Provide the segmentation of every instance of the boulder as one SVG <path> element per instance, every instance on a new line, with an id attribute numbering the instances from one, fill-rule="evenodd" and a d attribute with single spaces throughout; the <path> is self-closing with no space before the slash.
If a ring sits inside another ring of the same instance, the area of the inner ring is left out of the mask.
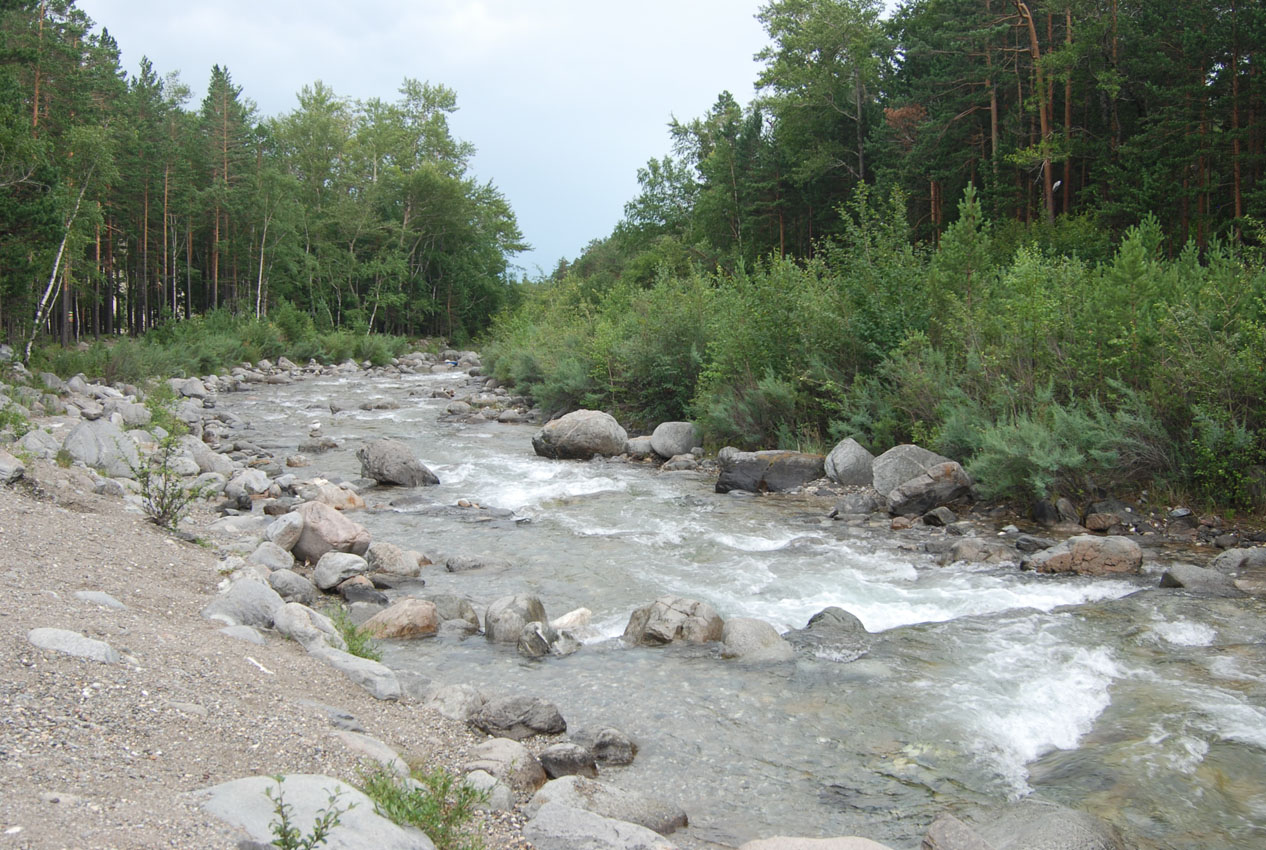
<path id="1" fill-rule="evenodd" d="M 544 607 L 539 597 L 527 593 L 499 598 L 489 605 L 485 617 L 485 635 L 488 640 L 495 643 L 517 644 L 525 626 L 531 622 L 548 622 Z"/>
<path id="2" fill-rule="evenodd" d="M 819 657 L 841 662 L 852 661 L 862 656 L 869 650 L 872 640 L 871 636 L 859 619 L 845 610 L 837 607 L 829 607 L 813 615 L 804 629 L 789 631 L 784 637 L 791 645 L 805 649 Z"/>
<path id="3" fill-rule="evenodd" d="M 534 794 L 526 809 L 529 815 L 535 815 L 545 804 L 554 803 L 591 812 L 605 817 L 640 825 L 662 835 L 668 835 L 688 825 L 688 815 L 678 806 L 657 798 L 628 791 L 579 776 L 566 776 L 547 783 Z"/>
<path id="4" fill-rule="evenodd" d="M 307 606 L 296 602 L 288 602 L 275 612 L 273 628 L 279 633 L 297 642 L 306 649 L 314 645 L 323 645 L 346 651 L 346 644 L 329 618 Z"/>
<path id="5" fill-rule="evenodd" d="M 368 564 L 364 558 L 350 553 L 331 551 L 323 555 L 317 562 L 313 576 L 313 582 L 321 590 L 331 590 L 351 577 L 362 575 L 368 571 Z"/>
<path id="6" fill-rule="evenodd" d="M 121 661 L 121 655 L 106 642 L 89 638 L 77 632 L 55 628 L 36 628 L 28 631 L 27 638 L 30 643 L 39 648 L 58 652 L 76 657 L 108 664 L 114 664 Z"/>
<path id="7" fill-rule="evenodd" d="M 1114 829 L 1087 813 L 1051 803 L 1034 800 L 1027 800 L 1008 807 L 1001 814 L 976 824 L 972 829 L 994 850 L 1123 850 L 1126 846 Z"/>
<path id="8" fill-rule="evenodd" d="M 673 596 L 662 596 L 652 603 L 633 612 L 623 634 L 623 640 L 636 645 L 658 646 L 678 641 L 690 643 L 704 643 L 721 639 L 724 625 L 722 618 L 707 603 Z"/>
<path id="9" fill-rule="evenodd" d="M 1172 564 L 1163 573 L 1159 586 L 1163 588 L 1184 588 L 1198 594 L 1222 597 L 1239 597 L 1244 594 L 1236 585 L 1232 577 L 1218 570 L 1203 568 L 1188 564 Z"/>
<path id="10" fill-rule="evenodd" d="M 740 659 L 752 662 L 766 662 L 791 660 L 794 656 L 793 646 L 781 637 L 775 628 L 767 622 L 752 618 L 733 618 L 725 621 L 722 634 L 722 657 Z"/>
<path id="11" fill-rule="evenodd" d="M 100 419 L 95 421 L 82 421 L 66 436 L 62 447 L 73 460 L 81 462 L 89 467 L 101 470 L 107 477 L 120 478 L 133 478 L 141 463 L 136 444 L 122 431 L 108 420 Z"/>
<path id="12" fill-rule="evenodd" d="M 873 489 L 867 489 L 862 491 L 845 495 L 834 507 L 831 513 L 832 517 L 867 515 L 875 513 L 887 513 L 889 508 L 887 499 Z"/>
<path id="13" fill-rule="evenodd" d="M 254 578 L 242 578 L 231 583 L 227 590 L 202 609 L 201 613 L 204 618 L 220 621 L 228 625 L 246 625 L 258 628 L 272 628 L 275 612 L 285 604 L 277 592 L 267 584 Z"/>
<path id="14" fill-rule="evenodd" d="M 847 486 L 860 486 L 871 487 L 873 483 L 873 464 L 876 457 L 852 438 L 846 438 L 837 444 L 826 457 L 824 463 L 825 475 L 836 483 Z"/>
<path id="15" fill-rule="evenodd" d="M 385 542 L 373 542 L 369 547 L 365 557 L 372 572 L 387 573 L 394 576 L 416 577 L 420 574 L 419 557 L 417 552 L 407 551 L 396 545 Z"/>
<path id="16" fill-rule="evenodd" d="M 675 850 L 675 846 L 658 834 L 639 825 L 610 818 L 559 803 L 549 803 L 540 807 L 533 818 L 523 828 L 523 836 L 538 850 Z"/>
<path id="17" fill-rule="evenodd" d="M 916 516 L 926 513 L 937 507 L 969 495 L 973 484 L 972 480 L 957 462 L 947 461 L 928 468 L 924 473 L 907 480 L 885 494 L 889 502 L 889 511 L 895 515 Z"/>
<path id="18" fill-rule="evenodd" d="M 537 697 L 523 696 L 493 698 L 472 713 L 469 721 L 471 725 L 493 736 L 519 740 L 536 735 L 558 734 L 566 731 L 566 723 L 554 704 Z"/>
<path id="19" fill-rule="evenodd" d="M 298 485 L 295 489 L 298 496 L 308 502 L 320 503 L 342 512 L 364 509 L 367 504 L 354 487 L 346 484 L 336 484 L 318 478 Z"/>
<path id="20" fill-rule="evenodd" d="M 376 638 L 385 639 L 408 639 L 433 636 L 438 631 L 439 619 L 436 606 L 431 602 L 420 599 L 403 599 L 391 605 L 362 624 L 361 628 Z"/>
<path id="21" fill-rule="evenodd" d="M 593 754 L 598 763 L 614 766 L 630 765 L 635 758 L 638 748 L 636 742 L 623 732 L 612 727 L 603 726 L 575 730 L 569 734 L 570 740 L 582 746 Z"/>
<path id="22" fill-rule="evenodd" d="M 546 783 L 546 775 L 538 760 L 520 742 L 506 738 L 496 738 L 477 745 L 471 752 L 471 761 L 466 764 L 465 771 L 483 770 L 520 792 L 532 792 Z"/>
<path id="23" fill-rule="evenodd" d="M 824 476 L 824 458 L 820 455 L 788 451 L 773 450 L 753 452 L 742 452 L 728 446 L 718 454 L 717 460 L 720 472 L 715 488 L 717 493 L 727 493 L 735 490 L 755 493 L 764 492 L 781 492 L 793 489 Z"/>
<path id="24" fill-rule="evenodd" d="M 25 467 L 23 463 L 15 457 L 6 451 L 0 449 L 0 484 L 8 485 L 22 478 L 25 474 Z"/>
<path id="25" fill-rule="evenodd" d="M 408 446 L 398 440 L 388 439 L 377 439 L 359 448 L 356 453 L 361 465 L 361 475 L 382 484 L 412 487 L 436 485 L 440 483 L 438 477 L 418 460 Z"/>
<path id="26" fill-rule="evenodd" d="M 305 503 L 295 511 L 304 521 L 302 532 L 292 549 L 296 559 L 303 561 L 316 562 L 329 551 L 348 552 L 362 556 L 368 549 L 370 542 L 369 532 L 362 526 L 348 519 L 339 511 L 320 503 Z"/>
<path id="27" fill-rule="evenodd" d="M 571 742 L 565 742 L 550 746 L 542 751 L 538 757 L 548 777 L 552 779 L 573 775 L 596 778 L 598 771 L 594 754 L 582 746 Z"/>
<path id="28" fill-rule="evenodd" d="M 940 558 L 942 564 L 962 563 L 977 564 L 999 564 L 1017 561 L 1019 557 L 1018 550 L 1002 541 L 994 538 L 962 537 L 954 542 Z"/>
<path id="29" fill-rule="evenodd" d="M 476 770 L 468 773 L 463 778 L 463 783 L 477 792 L 481 792 L 485 798 L 483 802 L 478 802 L 474 805 L 480 810 L 494 812 L 508 812 L 513 810 L 515 805 L 514 795 L 509 786 L 482 770 Z"/>
<path id="30" fill-rule="evenodd" d="M 624 452 L 628 434 L 610 414 L 589 410 L 578 410 L 546 424 L 533 438 L 533 448 L 539 456 L 555 459 L 578 459 L 587 460 L 596 455 L 607 457 L 615 456 Z"/>
<path id="31" fill-rule="evenodd" d="M 1242 570 L 1266 567 L 1266 547 L 1259 547 L 1255 548 L 1239 548 L 1229 549 L 1218 555 L 1211 564 L 1211 568 L 1220 572 L 1230 575 L 1239 574 Z"/>
<path id="32" fill-rule="evenodd" d="M 874 490 L 885 496 L 905 482 L 926 473 L 931 468 L 951 460 L 914 444 L 903 444 L 890 449 L 875 458 L 872 465 Z"/>
<path id="33" fill-rule="evenodd" d="M 230 824 L 247 837 L 235 846 L 271 847 L 277 822 L 276 804 L 267 794 L 280 795 L 290 809 L 291 821 L 301 834 L 308 835 L 319 813 L 331 806 L 331 794 L 337 794 L 336 807 L 341 810 L 339 825 L 332 830 L 323 846 L 327 850 L 434 850 L 434 844 L 419 830 L 399 826 L 377 812 L 374 802 L 351 785 L 331 777 L 319 775 L 292 774 L 284 777 L 280 787 L 273 777 L 257 776 L 234 780 L 195 792 L 195 798 L 206 812 Z"/>
<path id="34" fill-rule="evenodd" d="M 293 511 L 282 515 L 275 520 L 265 529 L 264 534 L 265 539 L 288 551 L 292 551 L 303 531 L 304 525 L 303 515 Z"/>
<path id="35" fill-rule="evenodd" d="M 265 567 L 271 571 L 288 570 L 294 566 L 294 559 L 290 552 L 275 543 L 266 540 L 261 542 L 248 558 L 248 562 L 258 564 Z"/>
<path id="36" fill-rule="evenodd" d="M 699 443 L 699 437 L 697 429 L 691 422 L 662 422 L 654 430 L 651 436 L 651 446 L 654 453 L 665 459 L 670 459 L 680 455 L 689 454 Z"/>
<path id="37" fill-rule="evenodd" d="M 309 606 L 315 605 L 318 598 L 318 591 L 311 581 L 289 569 L 280 569 L 271 573 L 268 577 L 269 584 L 281 597 L 285 602 L 296 602 Z"/>
<path id="38" fill-rule="evenodd" d="M 624 452 L 634 459 L 642 460 L 650 458 L 655 454 L 652 444 L 650 436 L 629 437 Z"/>
<path id="39" fill-rule="evenodd" d="M 443 716 L 449 719 L 464 722 L 468 721 L 473 713 L 487 701 L 482 693 L 469 684 L 457 684 L 441 687 L 430 696 L 429 704 Z"/>
<path id="40" fill-rule="evenodd" d="M 337 585 L 337 591 L 341 598 L 350 606 L 357 602 L 383 609 L 388 603 L 388 597 L 378 590 L 370 579 L 363 574 L 348 577 Z"/>
<path id="41" fill-rule="evenodd" d="M 34 428 L 17 441 L 17 446 L 25 453 L 36 458 L 50 459 L 54 458 L 62 447 L 62 441 L 49 432 L 39 428 Z"/>
<path id="42" fill-rule="evenodd" d="M 398 678 L 392 670 L 381 663 L 364 658 L 318 643 L 305 647 L 308 652 L 343 673 L 346 677 L 366 690 L 377 699 L 394 701 L 400 698 L 402 691 Z"/>
<path id="43" fill-rule="evenodd" d="M 1139 572 L 1142 564 L 1142 553 L 1138 544 L 1128 538 L 1117 536 L 1102 537 L 1091 535 L 1077 535 L 1056 546 L 1031 555 L 1022 561 L 1022 567 L 1046 573 L 1067 572 L 1096 576 L 1112 574 L 1134 574 Z"/>
<path id="44" fill-rule="evenodd" d="M 866 838 L 850 836 L 846 837 L 818 838 L 776 836 L 747 842 L 740 846 L 739 850 L 892 850 L 888 846 Z"/>
<path id="45" fill-rule="evenodd" d="M 478 615 L 472 603 L 466 598 L 450 594 L 435 594 L 424 597 L 435 605 L 441 622 L 454 621 L 461 621 L 467 623 L 476 632 L 479 627 L 479 620 Z"/>

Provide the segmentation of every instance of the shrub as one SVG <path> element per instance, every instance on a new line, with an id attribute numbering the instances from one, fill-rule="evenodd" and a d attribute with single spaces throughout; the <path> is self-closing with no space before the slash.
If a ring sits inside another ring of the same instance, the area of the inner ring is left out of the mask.
<path id="1" fill-rule="evenodd" d="M 271 845 L 282 850 L 312 850 L 327 843 L 330 832 L 339 825 L 342 814 L 354 808 L 355 802 L 344 808 L 337 806 L 342 791 L 330 793 L 326 807 L 318 811 L 311 831 L 305 835 L 291 821 L 293 807 L 285 802 L 282 787 L 285 777 L 279 774 L 272 777 L 277 783 L 276 793 L 270 787 L 264 792 L 273 805 L 275 819 L 269 824 L 275 838 Z"/>
<path id="2" fill-rule="evenodd" d="M 375 661 L 381 661 L 381 651 L 377 643 L 368 632 L 353 623 L 345 608 L 336 603 L 326 608 L 324 612 L 328 616 L 345 643 L 349 654 Z"/>
<path id="3" fill-rule="evenodd" d="M 373 800 L 378 813 L 398 824 L 417 828 L 424 832 L 439 850 L 482 850 L 482 839 L 471 831 L 471 822 L 478 804 L 487 800 L 487 794 L 475 789 L 441 767 L 427 773 L 413 771 L 412 778 L 418 785 L 407 784 L 384 767 L 378 766 L 371 771 L 361 773 L 361 787 L 365 794 Z"/>

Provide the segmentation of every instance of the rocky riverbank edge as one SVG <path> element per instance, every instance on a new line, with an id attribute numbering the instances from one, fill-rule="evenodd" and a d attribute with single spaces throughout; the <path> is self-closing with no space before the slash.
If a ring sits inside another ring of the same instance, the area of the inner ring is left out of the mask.
<path id="1" fill-rule="evenodd" d="M 416 741 L 388 722 L 384 733 L 365 735 L 364 707 L 354 711 L 305 697 L 317 719 L 327 720 L 343 750 L 332 762 L 374 760 L 394 769 L 440 752 L 439 763 L 466 774 L 490 793 L 490 812 L 482 822 L 492 847 L 515 846 L 527 835 L 540 847 L 607 846 L 669 846 L 662 837 L 686 822 L 686 815 L 669 802 L 632 797 L 592 781 L 601 760 L 611 767 L 634 755 L 634 746 L 615 729 L 573 731 L 573 741 L 555 743 L 567 725 L 542 699 L 490 697 L 463 686 L 438 689 L 347 653 L 337 632 L 315 605 L 322 591 L 341 594 L 356 618 L 384 639 L 426 636 L 447 629 L 477 632 L 482 625 L 490 641 L 515 643 L 524 655 L 560 654 L 585 625 L 583 610 L 549 622 L 535 599 L 515 597 L 493 603 L 481 617 L 465 600 L 432 598 L 406 612 L 387 605 L 383 590 L 407 592 L 430 559 L 369 538 L 345 513 L 365 505 L 360 489 L 391 481 L 363 455 L 361 464 L 374 480 L 336 484 L 319 479 L 303 481 L 291 470 L 303 468 L 309 453 L 340 449 L 318 433 L 284 462 L 232 437 L 242 424 L 215 407 L 217 393 L 332 374 L 372 376 L 461 370 L 470 375 L 465 392 L 433 391 L 452 398 L 443 415 L 469 421 L 527 422 L 539 415 L 480 375 L 474 352 L 445 352 L 441 360 L 416 354 L 379 370 L 352 363 L 331 367 L 262 363 L 226 375 L 170 382 L 181 401 L 176 412 L 193 434 L 178 457 L 191 481 L 224 495 L 218 521 L 200 509 L 195 533 L 224 541 L 218 557 L 172 540 L 129 515 L 134 530 L 204 562 L 201 593 L 216 576 L 219 593 L 210 602 L 194 603 L 203 621 L 222 625 L 213 641 L 244 641 L 240 650 L 263 654 L 265 646 L 324 663 L 364 689 L 341 694 L 361 702 L 368 693 L 377 712 L 402 710 L 441 730 L 439 740 Z M 634 613 L 625 636 L 630 642 L 654 645 L 677 640 L 722 641 L 722 654 L 764 663 L 788 659 L 793 649 L 832 640 L 864 653 L 864 631 L 842 611 L 825 611 L 798 634 L 779 636 L 757 621 L 721 620 L 695 600 L 664 597 Z M 892 515 L 891 505 L 874 502 L 873 488 L 840 487 L 838 481 L 810 479 L 787 490 L 816 500 L 842 494 L 841 506 L 868 500 L 869 511 L 833 510 L 845 522 L 903 532 L 937 529 L 921 546 L 941 549 L 949 560 L 983 560 L 1072 546 L 1006 528 L 996 543 L 971 558 L 953 539 L 988 540 L 967 533 L 983 519 L 979 512 L 964 521 L 951 508 L 961 493 L 917 516 Z M 94 440 L 105 452 L 93 461 L 73 456 L 69 469 L 35 458 L 17 474 L 8 459 L 0 467 L 3 477 L 52 510 L 112 513 L 141 507 L 134 480 L 106 457 L 116 438 Z M 1085 820 L 1085 841 L 1071 846 L 1122 846 L 1106 827 L 1086 815 L 1030 803 L 971 828 L 947 815 L 932 826 L 923 846 L 945 849 L 991 846 L 984 835 L 1001 823 L 1011 824 L 994 839 L 1026 834 L 1029 847 L 1044 833 L 1067 833 L 1067 822 Z M 38 377 L 48 390 L 33 404 L 58 415 L 36 420 L 55 429 L 102 431 L 106 425 L 127 426 L 141 395 L 134 388 L 91 385 L 80 376 L 59 386 L 54 375 Z M 74 666 L 61 656 L 107 665 L 115 672 L 151 670 L 134 649 L 116 650 L 108 636 L 132 634 L 105 626 L 75 630 L 45 623 L 28 628 L 18 665 L 34 656 Z M 259 841 L 266 841 L 270 812 L 258 780 L 199 797 L 206 811 L 218 811 Z M 304 779 L 301 775 L 332 773 L 304 763 L 296 768 L 256 768 L 248 773 L 292 773 L 287 797 L 314 810 L 325 802 L 328 779 Z M 95 588 L 70 589 L 74 576 L 56 593 L 109 612 L 129 609 L 106 585 L 117 587 L 117 576 Z M 377 824 L 361 823 L 355 831 L 377 846 L 424 846 L 422 837 L 405 835 L 384 844 Z M 162 438 L 141 425 L 122 434 L 144 454 Z M 698 470 L 701 452 L 689 451 L 668 457 L 666 472 Z M 1260 549 L 1247 551 L 1234 567 L 1214 571 L 1224 575 L 1254 569 Z M 243 655 L 257 677 L 277 676 L 277 669 L 256 655 Z M 19 440 L 19 451 L 52 453 L 50 441 Z M 87 795 L 54 791 L 41 794 L 39 803 L 55 806 L 45 798 L 92 799 Z M 728 452 L 718 459 L 721 477 L 737 455 L 787 454 Z M 860 838 L 834 839 L 839 847 L 879 847 Z M 1088 536 L 1099 558 L 1097 541 L 1130 540 L 1128 535 Z M 1227 593 L 1247 592 L 1243 576 L 1233 577 Z M 355 777 L 355 766 L 331 772 L 345 783 Z M 64 461 L 73 444 L 66 436 L 54 455 Z M 1067 556 L 1076 564 L 1088 563 L 1084 548 Z M 1107 559 L 1133 561 L 1133 553 L 1108 552 Z M 78 694 L 110 690 L 90 681 Z M 199 717 L 198 702 L 175 701 Z M 87 846 L 161 846 L 152 843 L 91 844 Z M 12 846 L 79 846 L 57 841 Z M 84 540 L 63 550 L 93 550 Z M 34 832 L 15 822 L 15 837 Z M 24 579 L 19 564 L 5 578 Z M 212 846 L 177 841 L 168 846 Z M 66 543 L 65 529 L 51 538 Z M 281 667 L 302 667 L 291 658 Z M 294 643 L 267 638 L 282 634 Z"/>

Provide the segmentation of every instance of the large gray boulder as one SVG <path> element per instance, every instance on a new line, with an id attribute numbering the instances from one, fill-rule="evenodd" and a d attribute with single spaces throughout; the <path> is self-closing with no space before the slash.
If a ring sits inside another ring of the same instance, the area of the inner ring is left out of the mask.
<path id="1" fill-rule="evenodd" d="M 534 815 L 546 804 L 555 803 L 592 812 L 601 816 L 637 824 L 662 835 L 668 835 L 688 825 L 687 813 L 679 807 L 661 799 L 628 791 L 577 775 L 558 778 L 547 783 L 536 792 L 526 808 L 529 815 Z"/>
<path id="2" fill-rule="evenodd" d="M 665 422 L 658 425 L 651 435 L 651 443 L 652 449 L 656 454 L 665 459 L 670 459 L 676 456 L 690 453 L 699 443 L 698 430 L 691 422 Z"/>
<path id="3" fill-rule="evenodd" d="M 606 765 L 619 766 L 631 764 L 634 760 L 638 749 L 636 742 L 622 731 L 608 726 L 575 729 L 569 733 L 569 739 L 590 751 L 598 762 Z"/>
<path id="4" fill-rule="evenodd" d="M 885 494 L 889 502 L 889 509 L 894 515 L 917 516 L 927 513 L 937 507 L 970 495 L 973 482 L 958 462 L 947 461 L 928 468 L 924 473 L 907 480 Z"/>
<path id="5" fill-rule="evenodd" d="M 1169 566 L 1163 574 L 1160 583 L 1161 588 L 1183 588 L 1198 594 L 1230 598 L 1244 596 L 1243 592 L 1236 586 L 1231 576 L 1218 570 L 1203 568 L 1188 564 L 1174 564 Z"/>
<path id="6" fill-rule="evenodd" d="M 364 574 L 370 570 L 367 561 L 360 556 L 345 552 L 329 551 L 318 560 L 313 575 L 313 583 L 322 590 L 331 590 L 347 579 Z"/>
<path id="7" fill-rule="evenodd" d="M 1138 574 L 1142 564 L 1142 553 L 1138 544 L 1126 537 L 1116 536 L 1101 537 L 1093 535 L 1077 535 L 1056 546 L 1033 554 L 1022 561 L 1022 567 L 1046 573 L 1059 573 L 1064 572 L 1095 576 L 1114 574 Z"/>
<path id="8" fill-rule="evenodd" d="M 72 459 L 81 462 L 87 466 L 101 470 L 107 477 L 120 478 L 133 478 L 141 463 L 136 444 L 121 430 L 108 420 L 99 419 L 94 421 L 81 421 L 66 437 L 62 446 Z"/>
<path id="9" fill-rule="evenodd" d="M 377 439 L 359 448 L 356 453 L 361 465 L 361 475 L 382 484 L 397 485 L 408 487 L 429 486 L 440 484 L 438 477 L 417 459 L 407 445 L 397 440 L 389 439 Z"/>
<path id="10" fill-rule="evenodd" d="M 552 802 L 541 806 L 532 819 L 523 827 L 523 835 L 538 850 L 675 850 L 675 846 L 657 833 L 639 825 L 611 818 L 560 803 Z"/>
<path id="11" fill-rule="evenodd" d="M 538 735 L 559 734 L 566 731 L 566 723 L 554 704 L 537 697 L 523 696 L 493 698 L 487 701 L 472 713 L 469 720 L 471 725 L 493 736 L 518 740 Z"/>
<path id="12" fill-rule="evenodd" d="M 832 606 L 820 611 L 811 618 L 804 629 L 790 631 L 784 637 L 792 645 L 806 650 L 821 658 L 839 662 L 853 661 L 867 652 L 873 642 L 871 636 L 859 619 L 844 609 Z"/>
<path id="13" fill-rule="evenodd" d="M 836 483 L 847 486 L 862 486 L 869 487 L 873 485 L 873 464 L 876 457 L 852 438 L 846 438 L 837 444 L 826 457 L 824 463 L 824 471 L 826 476 Z"/>
<path id="14" fill-rule="evenodd" d="M 431 840 L 420 831 L 400 826 L 378 814 L 373 801 L 350 785 L 328 776 L 304 774 L 286 775 L 280 787 L 272 777 L 260 776 L 239 779 L 194 792 L 194 797 L 205 811 L 238 829 L 253 846 L 272 846 L 273 826 L 276 822 L 275 804 L 267 793 L 280 794 L 290 809 L 291 821 L 302 834 L 309 835 L 319 813 L 329 807 L 331 794 L 337 794 L 336 807 L 341 810 L 340 824 L 331 831 L 323 847 L 327 850 L 436 850 Z"/>
<path id="15" fill-rule="evenodd" d="M 533 448 L 539 456 L 555 459 L 578 459 L 587 460 L 596 455 L 608 457 L 623 454 L 627 440 L 627 433 L 612 416 L 603 412 L 588 410 L 577 410 L 546 424 L 533 438 Z"/>
<path id="16" fill-rule="evenodd" d="M 25 467 L 21 461 L 6 451 L 0 449 L 0 484 L 8 485 L 22 478 L 25 474 Z"/>
<path id="17" fill-rule="evenodd" d="M 1211 568 L 1226 574 L 1235 575 L 1246 569 L 1262 568 L 1266 566 L 1266 547 L 1258 547 L 1254 548 L 1241 548 L 1229 549 L 1218 555 L 1211 564 Z"/>
<path id="18" fill-rule="evenodd" d="M 371 542 L 370 534 L 363 526 L 348 519 L 340 511 L 318 502 L 307 502 L 295 510 L 304 521 L 302 532 L 291 550 L 297 560 L 315 562 L 330 551 L 348 552 L 359 555 L 365 554 Z"/>
<path id="19" fill-rule="evenodd" d="M 311 581 L 290 569 L 282 569 L 272 572 L 268 577 L 269 585 L 287 602 L 296 602 L 309 606 L 315 605 L 318 598 L 318 591 Z"/>
<path id="20" fill-rule="evenodd" d="M 716 456 L 720 473 L 714 489 L 720 494 L 736 490 L 755 493 L 787 491 L 824 477 L 824 456 L 791 451 L 771 450 L 752 452 L 743 452 L 727 446 Z"/>
<path id="21" fill-rule="evenodd" d="M 725 621 L 722 634 L 722 657 L 740 659 L 750 662 L 774 662 L 791 660 L 794 656 L 794 648 L 782 638 L 773 626 L 762 620 L 751 618 L 733 618 Z"/>
<path id="22" fill-rule="evenodd" d="M 274 629 L 279 633 L 295 641 L 305 648 L 321 644 L 340 650 L 346 650 L 345 642 L 329 618 L 307 606 L 296 602 L 288 602 L 274 613 Z"/>
<path id="23" fill-rule="evenodd" d="M 721 639 L 725 622 L 708 604 L 700 601 L 673 596 L 658 597 L 653 603 L 633 611 L 623 635 L 624 640 L 635 645 L 658 646 L 677 641 L 692 643 L 704 643 Z"/>
<path id="24" fill-rule="evenodd" d="M 944 814 L 932 823 L 923 845 L 935 850 L 1062 850 L 1123 850 L 1126 846 L 1116 830 L 1089 814 L 1059 805 L 1036 800 L 1025 800 L 1006 809 L 971 826 Z"/>
<path id="25" fill-rule="evenodd" d="M 371 695 L 380 700 L 394 701 L 401 697 L 402 689 L 396 674 L 387 666 L 375 661 L 357 656 L 316 642 L 305 648 L 311 655 L 320 659 L 341 672 L 348 678 L 368 691 Z"/>
<path id="26" fill-rule="evenodd" d="M 201 613 L 204 618 L 218 621 L 230 625 L 244 625 L 259 628 L 273 628 L 275 612 L 284 605 L 284 601 L 272 587 L 255 578 L 242 578 L 233 582 L 224 592 L 203 608 Z"/>
<path id="27" fill-rule="evenodd" d="M 527 623 L 536 622 L 547 623 L 548 619 L 542 602 L 537 596 L 529 594 L 501 597 L 490 604 L 485 615 L 485 637 L 493 643 L 516 644 L 519 640 Z"/>
<path id="28" fill-rule="evenodd" d="M 892 448 L 875 458 L 872 465 L 874 490 L 885 496 L 905 482 L 926 473 L 931 468 L 951 460 L 914 444 L 904 444 Z"/>
<path id="29" fill-rule="evenodd" d="M 465 771 L 483 770 L 518 791 L 531 793 L 546 782 L 546 774 L 536 757 L 520 742 L 506 738 L 495 738 L 476 746 L 471 752 L 471 761 L 465 765 Z"/>

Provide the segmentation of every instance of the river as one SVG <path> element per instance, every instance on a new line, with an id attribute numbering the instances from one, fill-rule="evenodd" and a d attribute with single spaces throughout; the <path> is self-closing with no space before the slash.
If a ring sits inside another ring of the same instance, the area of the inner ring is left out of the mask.
<path id="1" fill-rule="evenodd" d="M 443 482 L 422 495 L 449 506 L 461 499 L 514 512 L 513 518 L 487 520 L 486 513 L 374 509 L 353 516 L 380 539 L 429 554 L 471 556 L 493 564 L 471 573 L 424 569 L 428 592 L 461 593 L 481 607 L 506 594 L 539 594 L 551 618 L 582 606 L 590 609 L 599 635 L 570 657 L 531 661 L 479 637 L 393 643 L 385 647 L 384 662 L 446 684 L 467 682 L 492 693 L 538 695 L 555 702 L 571 726 L 610 724 L 634 736 L 641 749 L 633 766 L 604 770 L 601 780 L 671 799 L 690 813 L 691 826 L 673 841 L 730 844 L 773 835 L 861 835 L 901 848 L 916 848 L 930 820 L 943 810 L 965 816 L 1030 794 L 1089 811 L 1118 826 L 1135 845 L 1146 848 L 1262 848 L 1266 841 L 1266 608 L 1256 600 L 1203 599 L 1155 588 L 1156 572 L 1134 580 L 1057 577 L 1021 572 L 1014 567 L 939 566 L 916 545 L 932 531 L 896 533 L 831 522 L 820 505 L 782 498 L 717 495 L 705 476 L 624 463 L 548 461 L 532 454 L 530 425 L 444 423 L 433 389 L 463 386 L 464 374 L 384 377 L 340 376 L 222 396 L 218 403 L 251 423 L 243 436 L 280 457 L 296 452 L 314 424 L 343 445 L 299 473 L 351 479 L 360 475 L 354 452 L 367 438 L 388 437 L 404 440 Z M 706 600 L 724 617 L 757 617 L 783 629 L 802 628 L 815 612 L 836 605 L 858 616 L 876 640 L 868 654 L 854 661 L 800 653 L 794 662 L 758 667 L 721 659 L 713 648 L 628 648 L 618 639 L 632 610 L 666 593 Z M 329 411 L 331 399 L 346 407 L 391 400 L 399 409 Z M 386 504 L 396 491 L 367 491 L 370 506 Z"/>

